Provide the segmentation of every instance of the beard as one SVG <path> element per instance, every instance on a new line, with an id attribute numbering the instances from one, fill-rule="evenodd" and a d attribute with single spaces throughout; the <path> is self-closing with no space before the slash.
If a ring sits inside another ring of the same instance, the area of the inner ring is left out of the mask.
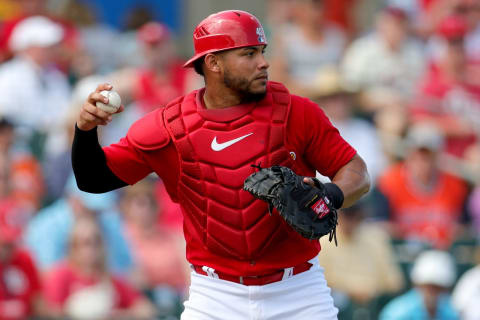
<path id="1" fill-rule="evenodd" d="M 226 87 L 230 89 L 235 91 L 239 96 L 242 104 L 246 103 L 255 102 L 262 100 L 266 95 L 266 89 L 261 92 L 253 92 L 250 87 L 252 82 L 245 78 L 233 77 L 231 73 L 227 70 L 225 70 L 223 81 Z"/>

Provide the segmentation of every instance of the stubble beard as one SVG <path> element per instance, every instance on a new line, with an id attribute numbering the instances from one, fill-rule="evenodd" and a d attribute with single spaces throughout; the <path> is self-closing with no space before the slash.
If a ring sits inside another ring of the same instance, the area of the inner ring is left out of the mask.
<path id="1" fill-rule="evenodd" d="M 251 82 L 244 78 L 234 78 L 228 70 L 225 70 L 223 81 L 226 87 L 233 90 L 240 96 L 242 105 L 244 103 L 256 102 L 262 100 L 266 94 L 266 90 L 262 92 L 252 92 L 250 88 Z"/>

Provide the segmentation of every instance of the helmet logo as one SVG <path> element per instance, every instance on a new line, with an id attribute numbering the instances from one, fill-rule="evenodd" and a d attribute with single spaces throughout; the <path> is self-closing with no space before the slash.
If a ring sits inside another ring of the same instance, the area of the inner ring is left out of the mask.
<path id="1" fill-rule="evenodd" d="M 266 42 L 265 39 L 265 35 L 264 31 L 262 27 L 257 27 L 256 29 L 256 33 L 258 36 L 258 42 Z"/>

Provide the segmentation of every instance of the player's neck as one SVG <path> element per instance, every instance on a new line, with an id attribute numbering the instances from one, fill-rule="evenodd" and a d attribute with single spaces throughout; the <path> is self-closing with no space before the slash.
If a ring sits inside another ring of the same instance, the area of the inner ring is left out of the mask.
<path id="1" fill-rule="evenodd" d="M 241 104 L 241 97 L 236 94 L 231 90 L 228 89 L 224 90 L 219 90 L 219 88 L 214 88 L 207 86 L 204 94 L 203 99 L 206 109 L 221 109 Z"/>

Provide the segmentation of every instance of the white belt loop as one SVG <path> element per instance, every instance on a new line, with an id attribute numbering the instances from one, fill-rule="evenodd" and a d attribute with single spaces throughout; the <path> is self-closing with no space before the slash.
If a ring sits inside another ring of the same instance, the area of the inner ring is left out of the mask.
<path id="1" fill-rule="evenodd" d="M 285 280 L 293 276 L 293 269 L 295 268 L 291 267 L 290 268 L 286 268 L 284 269 L 284 273 L 282 279 L 283 280 Z"/>
<path id="2" fill-rule="evenodd" d="M 208 278 L 209 277 L 218 279 L 219 277 L 217 273 L 215 273 L 215 269 L 211 268 L 212 267 L 202 266 L 202 270 L 206 273 L 207 273 Z"/>

